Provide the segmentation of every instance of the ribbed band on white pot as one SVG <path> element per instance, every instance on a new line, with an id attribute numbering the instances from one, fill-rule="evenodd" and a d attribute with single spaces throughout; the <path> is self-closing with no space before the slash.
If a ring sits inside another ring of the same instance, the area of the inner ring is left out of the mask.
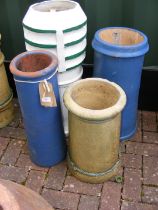
<path id="1" fill-rule="evenodd" d="M 35 45 L 40 45 L 51 46 L 55 47 L 56 45 L 56 33 L 39 33 L 32 31 L 28 29 L 23 26 L 24 35 L 25 39 L 25 42 L 29 42 Z M 82 27 L 76 28 L 70 32 L 64 33 L 64 42 L 65 46 L 70 46 L 74 44 L 75 42 L 79 42 L 85 38 L 87 33 L 87 24 L 85 23 Z"/>
<path id="2" fill-rule="evenodd" d="M 81 42 L 75 44 L 70 46 L 65 46 L 64 50 L 65 58 L 66 59 L 70 57 L 71 56 L 82 53 L 82 52 L 86 50 L 85 49 L 87 44 L 87 41 L 85 37 Z M 55 46 L 51 45 L 44 45 L 32 43 L 29 41 L 25 41 L 26 50 L 30 51 L 31 50 L 39 48 L 38 49 L 50 50 L 52 53 L 57 54 L 57 43 Z"/>

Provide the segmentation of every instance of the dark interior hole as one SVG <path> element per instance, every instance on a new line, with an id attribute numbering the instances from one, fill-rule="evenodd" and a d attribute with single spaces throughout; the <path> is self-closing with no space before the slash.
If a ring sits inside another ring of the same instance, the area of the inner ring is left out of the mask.
<path id="1" fill-rule="evenodd" d="M 99 35 L 102 40 L 107 42 L 113 44 L 124 46 L 134 45 L 143 42 L 144 38 L 139 32 L 133 31 L 129 29 L 123 28 L 114 28 L 112 29 L 108 29 L 101 31 Z"/>
<path id="2" fill-rule="evenodd" d="M 21 58 L 17 64 L 17 69 L 24 72 L 35 72 L 43 69 L 48 67 L 51 63 L 52 59 L 50 56 L 43 54 L 28 54 L 30 55 L 25 55 L 25 56 Z"/>
<path id="3" fill-rule="evenodd" d="M 89 82 L 82 83 L 75 86 L 72 92 L 72 95 L 71 95 L 74 101 L 79 105 L 87 109 L 98 110 L 100 110 L 108 108 L 116 104 L 119 99 L 120 95 L 120 94 L 116 88 L 108 83 L 103 82 L 99 81 L 87 81 Z"/>
<path id="4" fill-rule="evenodd" d="M 55 2 L 51 1 L 42 2 L 38 4 L 37 3 L 34 7 L 33 5 L 33 9 L 34 9 L 41 12 L 49 12 L 54 11 L 58 12 L 68 10 L 75 8 L 76 4 L 73 2 L 65 1 L 61 1 L 57 0 L 59 1 L 53 1 Z"/>

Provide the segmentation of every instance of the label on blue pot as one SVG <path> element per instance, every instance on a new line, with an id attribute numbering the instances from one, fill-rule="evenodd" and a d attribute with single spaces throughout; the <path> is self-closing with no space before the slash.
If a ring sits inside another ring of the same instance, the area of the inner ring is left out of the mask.
<path id="1" fill-rule="evenodd" d="M 42 100 L 42 102 L 46 102 L 47 103 L 51 102 L 51 97 L 43 97 Z"/>
<path id="2" fill-rule="evenodd" d="M 40 102 L 42 106 L 49 107 L 55 107 L 57 106 L 56 99 L 53 88 L 52 84 L 49 82 L 47 82 L 46 80 L 39 83 L 39 88 Z"/>

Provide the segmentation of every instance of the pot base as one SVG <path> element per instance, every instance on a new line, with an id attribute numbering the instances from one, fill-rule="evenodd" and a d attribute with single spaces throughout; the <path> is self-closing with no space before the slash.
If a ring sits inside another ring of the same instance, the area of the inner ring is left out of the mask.
<path id="1" fill-rule="evenodd" d="M 74 163 L 69 159 L 69 155 L 68 157 L 68 166 L 71 174 L 73 175 L 80 180 L 84 182 L 95 184 L 100 183 L 102 183 L 108 180 L 117 175 L 121 165 L 119 160 L 108 170 L 104 172 L 98 173 L 89 173 L 81 169 L 74 165 Z"/>
<path id="2" fill-rule="evenodd" d="M 130 140 L 135 134 L 137 130 L 137 126 L 131 131 L 133 132 L 131 132 L 127 135 L 121 136 L 120 139 L 121 142 Z"/>

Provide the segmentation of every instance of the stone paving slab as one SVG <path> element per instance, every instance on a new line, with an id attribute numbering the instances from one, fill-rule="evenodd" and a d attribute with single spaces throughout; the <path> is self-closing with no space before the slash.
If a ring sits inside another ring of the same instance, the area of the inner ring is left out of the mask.
<path id="1" fill-rule="evenodd" d="M 129 154 L 122 154 L 121 161 L 122 159 L 122 165 L 123 167 L 132 168 L 141 169 L 142 167 L 142 157 L 141 155 Z"/>
<path id="2" fill-rule="evenodd" d="M 87 209 L 94 210 L 98 210 L 99 206 L 100 198 L 95 196 L 93 196 L 81 195 L 80 200 L 78 207 L 78 210 L 83 210 Z"/>
<path id="3" fill-rule="evenodd" d="M 135 201 L 141 201 L 141 170 L 135 169 L 133 169 L 125 168 L 124 173 L 124 181 L 122 197 L 124 200 Z"/>
<path id="4" fill-rule="evenodd" d="M 144 131 L 152 131 L 150 132 L 154 131 L 157 132 L 157 124 L 156 113 L 154 112 L 143 111 L 142 114 L 143 119 L 142 122 L 143 125 L 142 126 Z"/>
<path id="5" fill-rule="evenodd" d="M 67 167 L 66 162 L 67 161 L 65 161 L 60 164 L 55 166 L 50 169 L 47 175 L 47 177 L 45 181 L 45 187 L 48 188 L 56 190 L 61 190 L 63 189 L 63 185 L 66 178 Z"/>
<path id="6" fill-rule="evenodd" d="M 63 190 L 69 192 L 71 192 L 81 194 L 92 195 L 96 195 L 94 196 L 100 195 L 102 187 L 102 184 L 91 184 L 82 182 L 75 178 L 76 177 L 71 176 L 67 176 L 65 182 Z"/>
<path id="7" fill-rule="evenodd" d="M 21 152 L 21 149 L 24 144 L 24 141 L 22 141 L 14 139 L 14 140 L 11 141 L 8 146 L 2 158 L 1 157 L 1 162 L 2 164 L 15 165 L 16 162 Z"/>
<path id="8" fill-rule="evenodd" d="M 33 190 L 39 193 L 40 193 L 44 184 L 45 178 L 47 173 L 45 171 L 41 171 L 31 170 L 29 173 L 29 174 L 26 181 L 25 186 L 28 187 Z"/>
<path id="9" fill-rule="evenodd" d="M 147 156 L 149 157 L 144 156 L 143 159 L 143 183 L 147 185 L 153 185 L 158 186 L 158 158 L 156 157 L 151 157 Z"/>
<path id="10" fill-rule="evenodd" d="M 158 132 L 143 132 L 143 142 L 148 143 L 153 143 L 158 144 Z"/>
<path id="11" fill-rule="evenodd" d="M 11 139 L 7 138 L 0 137 L 0 156 L 1 158 L 3 154 L 7 148 L 8 144 L 9 144 L 10 140 Z"/>
<path id="12" fill-rule="evenodd" d="M 158 189 L 157 187 L 145 186 L 143 187 L 142 196 L 142 201 L 146 203 L 153 204 L 157 204 L 158 206 Z"/>
<path id="13" fill-rule="evenodd" d="M 100 209 L 103 210 L 120 209 L 121 192 L 122 185 L 117 183 L 108 181 L 109 182 L 105 182 L 104 185 L 101 196 L 101 202 Z"/>
<path id="14" fill-rule="evenodd" d="M 24 127 L 20 110 L 16 99 L 14 99 L 15 105 L 15 119 L 10 125 L 0 130 L 0 178 L 8 179 L 26 186 L 41 194 L 55 209 L 62 210 L 133 210 L 158 210 L 158 113 L 153 112 L 141 111 L 138 112 L 138 127 L 137 132 L 130 141 L 121 142 L 121 155 L 122 167 L 117 175 L 122 176 L 122 183 L 116 183 L 115 178 L 101 184 L 90 184 L 82 182 L 73 177 L 68 170 L 66 161 L 63 162 L 51 168 L 44 168 L 37 166 L 31 162 L 29 155 Z"/>

